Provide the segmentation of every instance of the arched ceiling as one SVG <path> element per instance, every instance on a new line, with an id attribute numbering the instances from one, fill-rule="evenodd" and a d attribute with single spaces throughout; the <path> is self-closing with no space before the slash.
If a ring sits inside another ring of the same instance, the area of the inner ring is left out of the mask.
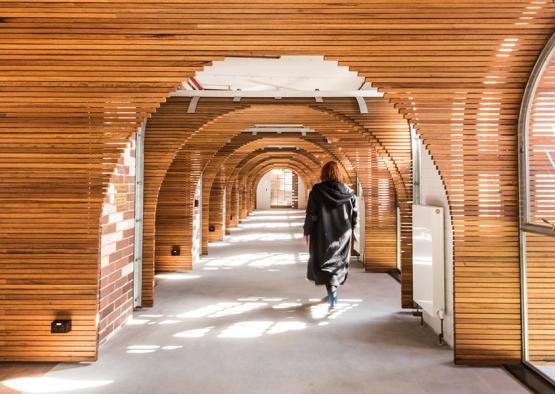
<path id="1" fill-rule="evenodd" d="M 316 165 L 305 155 L 302 152 L 292 151 L 287 153 L 277 154 L 274 152 L 263 152 L 245 161 L 238 169 L 238 179 L 244 182 L 252 181 L 254 175 L 255 177 L 262 166 L 272 165 L 286 162 L 292 164 L 296 163 L 299 170 L 304 182 L 308 185 L 311 185 L 318 180 L 319 172 L 320 167 Z"/>
<path id="2" fill-rule="evenodd" d="M 390 155 L 386 147 L 373 135 L 381 133 L 384 126 L 396 114 L 387 103 L 377 100 L 369 102 L 375 110 L 364 118 L 369 127 L 365 128 L 342 113 L 336 113 L 327 108 L 337 106 L 338 110 L 346 113 L 355 112 L 356 105 L 353 100 L 337 99 L 330 103 L 320 104 L 316 107 L 302 105 L 303 101 L 295 105 L 285 103 L 279 104 L 265 100 L 263 104 L 250 105 L 242 102 L 235 111 L 221 114 L 222 106 L 215 105 L 218 101 L 207 102 L 203 110 L 213 109 L 215 119 L 208 122 L 194 132 L 180 123 L 183 147 L 179 154 L 174 147 L 180 143 L 172 135 L 168 136 L 168 129 L 172 132 L 176 120 L 169 114 L 174 114 L 185 121 L 189 115 L 178 111 L 183 108 L 177 104 L 184 101 L 175 100 L 165 105 L 147 130 L 147 145 L 145 149 L 145 178 L 152 179 L 153 187 L 162 179 L 163 170 L 162 166 L 164 162 L 169 166 L 172 158 L 170 142 L 176 155 L 187 155 L 191 161 L 191 166 L 199 176 L 210 159 L 236 135 L 256 124 L 264 123 L 271 124 L 290 124 L 292 118 L 317 131 L 327 138 L 334 147 L 337 156 L 344 155 L 349 160 L 342 160 L 348 172 L 353 162 L 362 169 L 368 158 L 368 149 L 377 149 L 387 162 L 393 177 L 397 179 L 398 188 L 406 188 L 407 176 L 402 176 L 400 170 L 405 175 L 410 167 L 410 137 L 407 126 L 397 114 L 401 122 L 389 124 L 389 135 L 382 136 L 392 148 L 395 155 Z M 194 126 L 201 114 L 192 117 Z M 173 109 L 164 111 L 164 107 L 170 105 Z M 146 165 L 151 162 L 156 163 L 156 167 Z M 160 151 L 163 156 L 156 154 Z M 170 118 L 160 119 L 166 116 Z"/>
<path id="3" fill-rule="evenodd" d="M 83 2 L 39 1 L 28 3 L 7 1 L 2 4 L 3 30 L 4 93 L 11 99 L 4 104 L 6 111 L 25 117 L 45 117 L 47 113 L 59 113 L 101 126 L 107 118 L 122 126 L 139 121 L 159 104 L 177 84 L 212 61 L 228 56 L 322 55 L 348 65 L 383 89 L 414 117 L 426 112 L 424 102 L 440 102 L 440 97 L 426 97 L 440 88 L 448 96 L 459 90 L 461 85 L 482 90 L 487 77 L 493 74 L 504 79 L 505 86 L 497 87 L 509 93 L 510 89 L 522 86 L 527 70 L 553 27 L 554 8 L 550 2 L 497 1 L 487 2 L 462 1 L 443 3 L 426 3 L 399 1 L 385 3 L 369 2 L 304 3 L 247 1 L 218 3 L 196 3 L 186 0 L 171 0 L 170 6 L 154 1 Z M 503 47 L 506 39 L 513 39 L 514 47 Z M 411 109 L 413 100 L 417 101 L 421 112 Z M 25 97 L 24 106 L 15 105 L 20 97 Z M 506 68 L 509 61 L 514 69 Z"/>
<path id="4" fill-rule="evenodd" d="M 225 175 L 229 183 L 234 182 L 239 175 L 244 166 L 251 160 L 260 157 L 265 154 L 275 157 L 285 156 L 295 154 L 301 154 L 307 157 L 316 167 L 316 173 L 326 161 L 336 159 L 327 153 L 322 153 L 317 156 L 311 152 L 307 151 L 304 149 L 279 149 L 265 148 L 254 150 L 247 154 L 234 154 L 228 161 L 237 163 L 233 167 L 231 171 L 227 171 Z"/>
<path id="5" fill-rule="evenodd" d="M 406 165 L 406 157 L 410 157 L 410 137 L 408 126 L 391 105 L 382 99 L 367 99 L 369 113 L 363 118 L 365 126 L 348 116 L 357 113 L 358 107 L 353 99 L 335 99 L 320 103 L 305 99 L 282 99 L 278 104 L 273 100 L 262 100 L 245 99 L 238 103 L 217 99 L 208 99 L 199 104 L 194 114 L 187 113 L 188 100 L 172 97 L 160 110 L 147 125 L 145 144 L 145 207 L 144 238 L 143 263 L 143 303 L 152 300 L 152 287 L 149 283 L 153 273 L 156 207 L 160 202 L 165 206 L 164 213 L 165 221 L 171 221 L 171 210 L 179 210 L 177 197 L 170 197 L 183 186 L 193 191 L 198 180 L 206 167 L 203 177 L 203 196 L 209 196 L 212 182 L 225 162 L 227 156 L 241 139 L 242 132 L 258 124 L 291 124 L 292 120 L 318 132 L 319 136 L 308 134 L 306 138 L 314 138 L 314 143 L 326 141 L 324 147 L 340 160 L 351 177 L 355 170 L 364 189 L 376 180 L 371 177 L 370 162 L 377 151 L 389 170 L 400 201 L 409 201 L 411 194 L 411 185 L 404 176 L 411 167 Z M 374 133 L 383 133 L 387 128 L 388 132 L 384 137 L 394 153 L 390 155 L 386 145 L 382 144 Z M 411 211 L 403 210 L 402 214 L 408 224 Z M 320 169 L 314 167 L 314 171 L 317 175 Z M 171 190 L 167 196 L 165 189 Z M 408 146 L 408 151 L 401 149 Z M 390 123 L 397 117 L 397 121 Z"/>
<path id="6" fill-rule="evenodd" d="M 342 163 L 343 168 L 348 167 L 352 168 L 349 161 L 337 149 L 329 145 L 325 139 L 320 135 L 303 136 L 299 133 L 275 134 L 270 134 L 266 135 L 262 134 L 254 135 L 250 133 L 240 133 L 235 136 L 212 157 L 206 164 L 203 173 L 203 178 L 209 182 L 218 173 L 222 171 L 229 177 L 234 170 L 234 166 L 246 156 L 251 153 L 257 153 L 258 150 L 275 148 L 276 153 L 279 153 L 279 147 L 290 148 L 298 148 L 307 151 L 318 165 L 323 165 L 322 159 L 332 160 L 336 160 Z M 341 159 L 331 154 L 330 151 L 335 151 L 340 155 Z"/>
<path id="7" fill-rule="evenodd" d="M 271 170 L 283 168 L 290 169 L 297 173 L 306 185 L 310 185 L 314 183 L 314 177 L 309 168 L 306 167 L 297 161 L 291 158 L 283 158 L 279 159 L 273 158 L 269 158 L 252 167 L 247 176 L 244 183 L 248 190 L 254 191 L 258 183 L 263 176 Z"/>
<path id="8" fill-rule="evenodd" d="M 520 301 L 518 270 L 518 196 L 516 190 L 516 121 L 524 85 L 535 58 L 555 28 L 554 2 L 509 0 L 429 2 L 400 0 L 355 2 L 339 0 L 332 3 L 248 0 L 205 3 L 186 0 L 151 1 L 34 1 L 4 0 L 0 5 L 2 28 L 0 32 L 0 156 L 0 202 L 11 220 L 0 225 L 1 236 L 10 242 L 3 260 L 7 266 L 20 268 L 33 280 L 13 281 L 9 290 L 18 303 L 29 300 L 50 313 L 57 307 L 43 303 L 40 288 L 27 282 L 53 284 L 53 278 L 33 271 L 35 267 L 54 269 L 62 263 L 76 265 L 75 254 L 79 256 L 79 270 L 89 276 L 81 301 L 95 305 L 98 267 L 98 222 L 105 186 L 122 149 L 135 129 L 182 81 L 214 60 L 229 56 L 322 55 L 350 67 L 378 87 L 397 110 L 415 124 L 435 158 L 450 195 L 455 233 L 455 307 L 461 317 L 456 322 L 457 361 L 464 363 L 512 362 L 520 360 Z M 25 352 L 39 354 L 34 360 L 91 359 L 96 358 L 95 309 L 81 311 L 88 321 L 80 353 L 68 354 L 72 342 L 61 339 L 47 357 L 41 356 L 41 346 L 50 345 L 49 338 L 26 343 Z M 490 283 L 473 279 L 488 275 L 493 268 L 506 284 L 501 290 L 495 277 Z M 11 341 L 5 357 L 28 359 Z M 494 196 L 494 207 L 481 204 L 482 189 Z M 58 294 L 59 299 L 73 301 L 73 287 Z M 165 173 L 168 164 L 153 160 L 148 164 Z M 171 137 L 176 125 L 165 130 Z M 491 341 L 492 335 L 507 339 Z"/>

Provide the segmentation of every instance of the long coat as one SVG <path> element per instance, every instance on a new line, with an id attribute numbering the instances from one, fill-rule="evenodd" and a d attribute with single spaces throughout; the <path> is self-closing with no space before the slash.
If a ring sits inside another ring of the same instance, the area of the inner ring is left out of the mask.
<path id="1" fill-rule="evenodd" d="M 357 223 L 358 215 L 356 197 L 349 187 L 341 183 L 327 181 L 314 185 L 309 195 L 304 226 L 304 235 L 310 235 L 309 249 L 310 253 L 306 277 L 317 285 L 329 284 L 337 286 L 344 283 L 347 278 L 351 247 L 353 230 Z"/>

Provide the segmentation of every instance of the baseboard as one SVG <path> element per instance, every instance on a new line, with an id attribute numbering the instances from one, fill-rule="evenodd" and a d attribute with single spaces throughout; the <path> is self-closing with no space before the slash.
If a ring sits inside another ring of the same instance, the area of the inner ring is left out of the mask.
<path id="1" fill-rule="evenodd" d="M 392 270 L 388 271 L 388 274 L 393 278 L 399 283 L 401 283 L 401 274 L 399 270 L 397 269 Z"/>
<path id="2" fill-rule="evenodd" d="M 555 387 L 551 381 L 535 370 L 531 367 L 523 363 L 515 365 L 505 365 L 504 367 L 506 370 L 523 384 L 535 393 L 540 394 L 555 394 Z"/>

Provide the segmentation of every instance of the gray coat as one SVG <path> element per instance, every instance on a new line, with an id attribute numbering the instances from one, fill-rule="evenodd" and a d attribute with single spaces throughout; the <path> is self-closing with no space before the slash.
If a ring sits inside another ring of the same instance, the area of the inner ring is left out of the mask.
<path id="1" fill-rule="evenodd" d="M 304 234 L 310 236 L 310 255 L 306 277 L 317 285 L 329 284 L 334 285 L 343 284 L 347 278 L 348 272 L 348 265 L 350 257 L 353 230 L 356 225 L 358 217 L 356 197 L 349 187 L 341 183 L 327 181 L 314 185 L 309 195 L 304 226 Z"/>

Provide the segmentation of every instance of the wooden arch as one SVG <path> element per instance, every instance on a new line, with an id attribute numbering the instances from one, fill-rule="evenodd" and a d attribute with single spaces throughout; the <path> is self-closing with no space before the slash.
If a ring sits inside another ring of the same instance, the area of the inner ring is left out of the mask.
<path id="1" fill-rule="evenodd" d="M 300 178 L 308 191 L 318 181 L 314 179 L 313 174 L 302 173 L 286 163 L 271 160 L 264 164 L 261 163 L 252 169 L 245 182 L 249 193 L 247 201 L 248 201 L 248 212 L 254 211 L 256 207 L 256 203 L 257 187 L 260 181 L 266 174 L 274 169 L 290 169 Z"/>
<path id="2" fill-rule="evenodd" d="M 204 173 L 190 171 L 194 165 L 178 156 L 175 162 L 180 164 L 176 169 L 170 169 L 160 191 L 160 196 L 156 213 L 156 222 L 157 230 L 161 231 L 162 235 L 156 237 L 156 257 L 155 264 L 156 270 L 169 270 L 191 268 L 192 258 L 189 252 L 190 236 L 192 221 L 192 200 L 198 181 L 202 175 L 203 226 L 202 231 L 202 252 L 206 254 L 208 247 L 210 219 L 210 198 L 214 180 L 223 169 L 234 170 L 226 160 L 234 153 L 241 153 L 245 155 L 251 150 L 270 144 L 282 143 L 295 144 L 306 149 L 323 154 L 327 151 L 321 149 L 316 143 L 298 138 L 287 137 L 273 138 L 258 136 L 254 138 L 248 134 L 239 134 L 233 138 L 210 159 L 210 166 L 205 166 Z M 168 251 L 174 244 L 180 244 L 183 252 L 180 256 L 169 256 Z M 187 199 L 183 200 L 178 197 L 187 192 Z M 217 190 L 222 191 L 224 185 L 219 185 Z M 317 164 L 312 163 L 314 169 L 318 168 Z M 213 196 L 211 200 L 217 200 L 218 196 Z M 221 234 L 213 234 L 218 238 Z M 310 163 L 308 157 L 306 162 Z"/>
<path id="3" fill-rule="evenodd" d="M 156 210 L 149 207 L 156 207 L 159 192 L 155 185 L 161 184 L 164 172 L 160 164 L 166 162 L 168 167 L 164 182 L 174 185 L 181 183 L 181 188 L 171 187 L 175 190 L 189 190 L 189 196 L 183 201 L 192 201 L 191 193 L 195 188 L 202 173 L 209 163 L 213 173 L 211 177 L 216 175 L 219 164 L 211 160 L 237 135 L 256 124 L 289 124 L 293 119 L 318 132 L 330 141 L 352 163 L 356 160 L 358 167 L 367 169 L 356 173 L 365 189 L 373 182 L 369 171 L 371 158 L 379 151 L 388 165 L 402 208 L 403 225 L 402 235 L 405 279 L 403 305 L 412 305 L 411 274 L 411 257 L 410 196 L 407 192 L 411 185 L 406 185 L 397 165 L 385 149 L 369 130 L 350 120 L 348 116 L 335 113 L 326 107 L 336 105 L 346 111 L 357 106 L 354 102 L 336 98 L 332 103 L 316 104 L 304 100 L 284 101 L 279 105 L 267 100 L 250 103 L 246 99 L 232 112 L 222 100 L 212 100 L 196 108 L 202 116 L 192 116 L 193 126 L 201 122 L 197 118 L 203 119 L 204 125 L 194 132 L 187 122 L 188 116 L 183 110 L 185 102 L 178 100 L 163 106 L 151 129 L 147 127 L 147 139 L 150 134 L 153 157 L 157 157 L 155 171 L 150 172 L 145 166 L 145 210 L 143 264 L 143 305 L 151 305 L 153 301 L 152 293 L 154 272 Z M 368 101 L 374 109 L 367 117 L 367 123 L 376 125 L 376 130 L 387 119 L 396 114 L 388 104 L 379 99 Z M 390 141 L 409 139 L 408 126 L 401 119 L 398 124 L 399 132 L 390 137 Z M 180 147 L 172 133 L 171 139 L 165 131 L 169 127 L 183 138 L 180 151 L 174 147 L 175 154 L 168 154 L 170 140 L 174 146 Z M 173 205 L 172 216 L 182 211 L 176 205 L 183 207 L 175 195 L 161 203 Z M 203 194 L 207 203 L 211 185 L 211 181 L 203 183 Z M 378 254 L 368 256 L 378 261 L 383 258 Z M 181 213 L 182 217 L 190 220 L 190 213 Z M 145 165 L 147 161 L 146 156 L 149 152 L 148 145 L 145 149 Z M 165 159 L 157 154 L 158 150 L 164 152 Z M 209 238 L 204 228 L 205 239 Z M 173 222 L 164 218 L 165 223 Z M 392 261 L 383 265 L 393 265 Z M 373 203 L 368 200 L 368 207 Z"/>
<path id="4" fill-rule="evenodd" d="M 516 125 L 518 108 L 527 76 L 540 49 L 554 30 L 555 6 L 551 2 L 537 3 L 533 12 L 528 1 L 386 2 L 302 2 L 244 0 L 214 4 L 172 0 L 170 8 L 156 1 L 71 2 L 51 0 L 31 2 L 3 1 L 0 60 L 2 67 L 0 117 L 2 166 L 0 180 L 0 203 L 9 219 L 0 223 L 4 251 L 1 262 L 8 282 L 0 294 L 4 298 L 5 321 L 21 332 L 21 304 L 27 304 L 25 326 L 37 333 L 30 337 L 4 337 L 1 360 L 94 360 L 97 354 L 96 317 L 98 306 L 98 225 L 105 189 L 120 153 L 137 126 L 152 113 L 177 85 L 210 62 L 228 56 L 321 55 L 347 65 L 378 87 L 405 117 L 415 125 L 435 158 L 449 192 L 455 237 L 456 362 L 471 364 L 517 362 L 521 360 L 519 275 L 518 264 L 518 198 L 516 190 Z M 80 327 L 71 337 L 54 340 L 48 333 L 48 325 L 60 310 L 79 317 Z M 487 189 L 494 199 L 485 209 L 480 192 Z"/>
<path id="5" fill-rule="evenodd" d="M 227 180 L 226 186 L 227 190 L 237 190 L 238 179 L 241 168 L 254 158 L 267 151 L 266 149 L 261 151 L 255 150 L 247 155 L 234 153 L 228 160 L 229 165 L 226 172 L 225 176 Z M 330 152 L 334 151 L 341 153 L 332 147 L 325 146 L 317 137 L 308 136 L 305 140 L 313 142 L 319 141 L 318 146 L 323 149 L 323 153 L 310 153 L 310 159 L 320 166 L 326 161 L 331 160 L 335 160 L 342 164 L 345 169 L 344 158 L 340 159 Z M 233 227 L 238 225 L 239 215 L 239 203 L 236 192 L 231 192 L 227 197 L 226 206 L 232 207 L 236 210 L 233 215 L 227 215 L 226 220 L 226 227 Z M 349 175 L 349 179 L 355 179 L 355 175 L 352 171 Z M 307 155 L 309 152 L 305 151 Z M 346 167 L 353 167 L 348 165 Z M 301 149 L 301 153 L 304 151 Z"/>

